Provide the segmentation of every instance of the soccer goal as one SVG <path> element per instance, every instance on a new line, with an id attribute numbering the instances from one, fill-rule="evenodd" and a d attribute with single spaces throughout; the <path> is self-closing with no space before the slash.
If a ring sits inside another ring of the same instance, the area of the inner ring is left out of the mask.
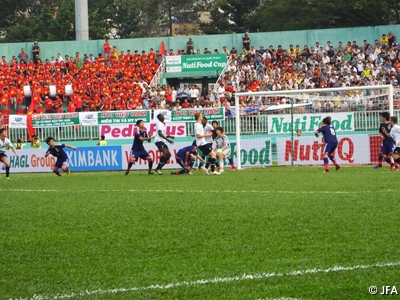
<path id="1" fill-rule="evenodd" d="M 235 97 L 236 137 L 234 153 L 236 153 L 238 169 L 249 166 L 296 165 L 320 165 L 323 158 L 324 141 L 314 135 L 315 130 L 319 128 L 324 117 L 330 116 L 337 135 L 339 144 L 335 154 L 338 162 L 343 165 L 363 165 L 377 162 L 381 143 L 381 139 L 378 133 L 380 121 L 380 112 L 387 111 L 392 115 L 399 116 L 400 100 L 396 100 L 397 92 L 392 85 L 377 85 L 340 88 L 286 90 L 261 92 L 236 93 Z M 254 135 L 252 127 L 259 126 L 258 122 L 264 122 L 267 118 L 266 133 Z"/>

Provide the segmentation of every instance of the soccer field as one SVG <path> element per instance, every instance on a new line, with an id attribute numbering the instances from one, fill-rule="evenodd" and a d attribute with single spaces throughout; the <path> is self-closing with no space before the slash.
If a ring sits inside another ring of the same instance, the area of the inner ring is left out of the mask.
<path id="1" fill-rule="evenodd" d="M 248 169 L 235 172 L 227 171 L 222 176 L 207 176 L 199 171 L 192 175 L 170 176 L 166 169 L 163 176 L 149 176 L 144 172 L 132 172 L 126 177 L 123 172 L 75 173 L 70 176 L 56 177 L 53 173 L 23 174 L 11 174 L 11 180 L 5 180 L 1 174 L 0 245 L 0 299 L 265 299 L 370 299 L 369 286 L 377 286 L 380 294 L 382 286 L 400 286 L 399 193 L 399 172 L 389 172 L 388 166 L 377 170 L 370 167 L 345 167 L 324 175 L 322 167 L 273 167 L 262 169 Z"/>

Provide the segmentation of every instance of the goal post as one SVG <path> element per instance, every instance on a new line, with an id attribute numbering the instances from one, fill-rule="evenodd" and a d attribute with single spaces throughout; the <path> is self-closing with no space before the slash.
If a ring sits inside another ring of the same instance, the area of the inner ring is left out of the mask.
<path id="1" fill-rule="evenodd" d="M 261 109 L 256 110 L 256 115 L 267 114 L 268 118 L 268 124 L 273 126 L 267 131 L 265 136 L 272 140 L 277 152 L 285 150 L 279 142 L 282 142 L 282 136 L 286 136 L 286 156 L 291 156 L 291 164 L 293 164 L 298 158 L 294 152 L 298 141 L 294 141 L 294 135 L 297 128 L 303 126 L 308 118 L 321 121 L 320 117 L 315 117 L 316 113 L 325 116 L 331 115 L 341 118 L 344 113 L 353 114 L 353 121 L 357 118 L 357 125 L 365 129 L 363 122 L 369 122 L 367 118 L 359 117 L 362 116 L 373 116 L 375 120 L 381 111 L 385 110 L 389 112 L 391 116 L 394 115 L 394 87 L 390 85 L 368 86 L 308 89 L 250 92 L 235 93 L 236 148 L 237 158 L 236 164 L 238 169 L 243 169 L 242 160 L 248 159 L 242 156 L 247 154 L 243 147 L 250 148 L 246 144 L 246 124 L 243 124 L 242 116 L 248 114 L 249 104 L 261 97 L 262 102 Z M 275 135 L 277 126 L 279 120 L 283 120 L 288 121 L 283 125 L 283 130 L 286 135 Z M 370 131 L 376 134 L 379 126 L 375 124 L 367 124 Z M 310 143 L 311 136 L 309 134 L 303 137 Z M 290 144 L 291 149 L 289 155 L 287 152 Z M 339 130 L 338 136 L 345 134 Z M 247 102 L 245 109 L 242 101 Z M 318 128 L 314 123 L 314 131 Z M 365 132 L 364 140 L 367 136 L 368 132 Z M 270 123 L 273 118 L 275 123 Z M 375 138 L 375 143 L 378 143 Z M 291 142 L 287 140 L 290 138 Z"/>

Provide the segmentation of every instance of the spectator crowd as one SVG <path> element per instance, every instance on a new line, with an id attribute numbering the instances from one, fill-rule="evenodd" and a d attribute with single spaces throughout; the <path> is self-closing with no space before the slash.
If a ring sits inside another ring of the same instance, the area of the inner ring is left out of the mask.
<path id="1" fill-rule="evenodd" d="M 242 51 L 238 51 L 235 46 L 229 50 L 225 45 L 222 50 L 195 49 L 195 42 L 190 38 L 186 45 L 186 51 L 182 49 L 160 51 L 120 51 L 107 40 L 103 46 L 103 52 L 96 56 L 77 53 L 73 56 L 57 54 L 49 59 L 41 60 L 39 43 L 34 43 L 31 56 L 23 49 L 9 61 L 4 55 L 0 62 L 0 112 L 7 114 L 12 112 L 26 113 L 28 107 L 34 107 L 35 113 L 47 113 L 148 109 L 165 109 L 178 110 L 184 108 L 209 108 L 224 107 L 228 117 L 234 114 L 233 109 L 235 93 L 242 92 L 301 90 L 336 87 L 376 86 L 390 84 L 397 87 L 400 80 L 400 58 L 399 45 L 394 34 L 390 32 L 371 42 L 366 40 L 359 46 L 355 41 L 333 45 L 328 40 L 324 46 L 317 42 L 311 46 L 290 45 L 285 49 L 282 45 L 265 47 L 260 45 L 258 50 L 252 45 L 248 32 L 243 37 Z M 199 87 L 194 84 L 183 84 L 176 86 L 165 85 L 149 86 L 165 56 L 174 55 L 217 54 L 226 54 L 229 62 L 218 80 L 214 85 Z M 300 94 L 295 97 L 295 102 L 302 105 L 296 108 L 297 112 L 320 111 L 340 111 L 359 110 L 361 106 L 366 110 L 383 109 L 388 105 L 388 99 L 382 96 L 382 91 L 377 90 L 367 91 L 363 90 L 349 92 Z M 241 114 L 251 114 L 266 110 L 274 105 L 287 103 L 288 98 L 283 96 L 277 97 L 252 96 L 240 98 Z M 399 105 L 400 93 L 396 93 L 395 107 Z"/>

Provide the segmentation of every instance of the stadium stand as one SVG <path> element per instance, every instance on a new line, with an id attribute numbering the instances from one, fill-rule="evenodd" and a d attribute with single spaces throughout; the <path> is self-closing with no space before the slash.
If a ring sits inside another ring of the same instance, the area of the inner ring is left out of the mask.
<path id="1" fill-rule="evenodd" d="M 43 61 L 38 57 L 36 63 L 24 55 L 13 56 L 9 63 L 4 55 L 0 62 L 0 113 L 5 116 L 11 113 L 25 114 L 32 103 L 36 113 L 58 113 L 62 112 L 125 110 L 164 108 L 171 109 L 206 107 L 225 107 L 227 117 L 233 116 L 231 109 L 236 92 L 301 89 L 392 84 L 396 87 L 394 108 L 400 108 L 400 91 L 397 87 L 400 79 L 399 45 L 394 34 L 389 32 L 386 39 L 377 37 L 372 44 L 366 41 L 360 46 L 355 42 L 340 43 L 334 47 L 329 41 L 324 47 L 318 43 L 313 46 L 290 45 L 285 49 L 282 45 L 265 47 L 261 45 L 258 50 L 253 46 L 238 51 L 234 46 L 230 51 L 225 47 L 220 51 L 230 57 L 229 64 L 214 86 L 201 88 L 194 85 L 178 86 L 159 85 L 153 89 L 149 85 L 165 55 L 175 55 L 172 50 L 162 54 L 157 51 L 142 52 L 118 51 L 114 46 L 108 61 L 105 55 L 80 55 L 78 51 L 72 56 L 63 57 L 59 54 Z M 250 114 L 262 112 L 271 105 L 285 102 L 284 97 L 269 98 L 261 97 L 248 97 L 241 99 L 241 114 Z M 366 110 L 378 110 L 386 108 L 386 104 L 381 101 L 377 105 L 373 93 L 359 95 L 349 94 L 333 95 L 343 97 L 359 97 Z M 311 104 L 309 110 L 328 111 L 350 111 L 359 107 L 349 106 L 320 107 L 315 105 L 316 99 L 309 98 L 301 100 Z M 177 55 L 190 55 L 183 50 L 179 50 Z M 193 98 L 190 90 L 197 90 Z"/>

